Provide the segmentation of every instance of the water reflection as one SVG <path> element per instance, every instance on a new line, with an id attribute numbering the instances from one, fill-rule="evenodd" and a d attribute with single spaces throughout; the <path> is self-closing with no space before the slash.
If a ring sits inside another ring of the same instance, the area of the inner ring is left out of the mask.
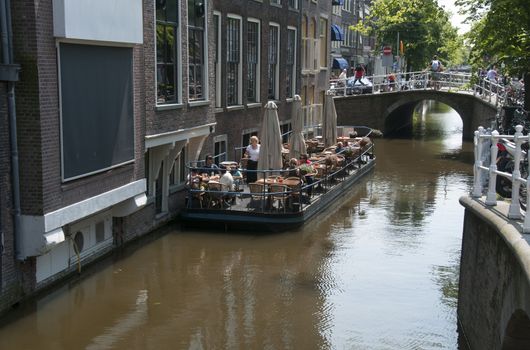
<path id="1" fill-rule="evenodd" d="M 37 301 L 33 309 L 0 328 L 0 348 L 40 349 L 100 349 L 177 348 L 201 349 L 218 348 L 320 349 L 432 349 L 457 347 L 456 318 L 457 286 L 463 211 L 457 199 L 471 187 L 471 164 L 441 154 L 467 152 L 471 145 L 461 142 L 461 120 L 452 110 L 442 111 L 438 105 L 428 104 L 424 115 L 416 118 L 414 139 L 377 140 L 376 148 L 378 159 L 375 172 L 358 185 L 356 191 L 344 195 L 342 207 L 327 213 L 298 231 L 275 235 L 256 236 L 251 231 L 243 235 L 181 231 L 176 229 L 140 248 L 128 250 L 127 255 L 113 261 L 108 261 L 81 279 Z"/>

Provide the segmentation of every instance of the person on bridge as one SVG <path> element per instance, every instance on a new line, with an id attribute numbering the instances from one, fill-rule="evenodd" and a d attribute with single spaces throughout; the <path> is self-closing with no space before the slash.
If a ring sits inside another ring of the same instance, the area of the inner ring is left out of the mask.
<path id="1" fill-rule="evenodd" d="M 346 85 L 347 75 L 347 69 L 343 69 L 339 76 L 339 86 L 344 86 Z"/>
<path id="2" fill-rule="evenodd" d="M 353 86 L 358 81 L 359 81 L 361 85 L 365 85 L 362 81 L 365 71 L 363 67 L 359 64 L 358 63 L 355 69 L 354 78 Z"/>
<path id="3" fill-rule="evenodd" d="M 396 76 L 391 72 L 388 77 L 389 89 L 389 91 L 394 91 L 396 86 Z"/>
<path id="4" fill-rule="evenodd" d="M 438 59 L 438 55 L 434 55 L 429 67 L 431 74 L 431 78 L 433 82 L 434 89 L 437 90 L 440 88 L 439 82 L 438 82 L 440 78 L 440 72 L 443 71 L 443 67 L 441 63 Z"/>

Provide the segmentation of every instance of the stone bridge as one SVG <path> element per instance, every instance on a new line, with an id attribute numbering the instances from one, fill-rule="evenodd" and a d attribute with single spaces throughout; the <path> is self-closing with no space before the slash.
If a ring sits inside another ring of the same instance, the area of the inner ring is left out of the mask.
<path id="1" fill-rule="evenodd" d="M 464 225 L 460 268 L 458 314 L 460 340 L 471 349 L 500 349 L 505 350 L 530 349 L 530 234 L 522 234 L 521 220 L 511 220 L 506 218 L 509 204 L 500 200 L 494 208 L 484 205 L 484 197 L 477 199 L 462 197 L 459 202 L 465 207 Z"/>
<path id="2" fill-rule="evenodd" d="M 407 90 L 397 92 L 356 95 L 343 97 L 339 96 L 334 98 L 337 113 L 338 125 L 364 125 L 381 130 L 386 135 L 391 135 L 397 132 L 411 132 L 412 125 L 413 110 L 418 103 L 424 100 L 433 100 L 441 102 L 453 108 L 461 116 L 463 123 L 463 138 L 468 140 L 473 138 L 473 132 L 480 126 L 489 126 L 497 111 L 495 106 L 476 97 L 469 93 L 426 90 Z"/>

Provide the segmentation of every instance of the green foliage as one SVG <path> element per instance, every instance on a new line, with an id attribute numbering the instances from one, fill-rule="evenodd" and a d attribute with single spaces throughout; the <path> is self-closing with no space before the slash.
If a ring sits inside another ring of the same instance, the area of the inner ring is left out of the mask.
<path id="1" fill-rule="evenodd" d="M 462 13 L 467 15 L 469 20 L 473 22 L 472 31 L 467 35 L 472 48 L 470 60 L 476 68 L 494 64 L 503 63 L 505 67 L 503 73 L 514 75 L 525 76 L 525 108 L 530 109 L 530 84 L 528 80 L 530 76 L 530 8 L 528 0 L 457 0 L 457 4 L 462 6 Z"/>
<path id="2" fill-rule="evenodd" d="M 468 37 L 472 46 L 471 59 L 476 67 L 500 62 L 505 63 L 506 71 L 512 74 L 523 74 L 530 71 L 530 7 L 525 0 L 480 0 L 477 7 L 476 1 L 464 0 L 459 0 L 459 4 L 465 7 L 463 12 L 468 14 L 468 18 L 475 20 Z"/>
<path id="3" fill-rule="evenodd" d="M 370 16 L 367 18 L 367 22 L 356 26 L 355 30 L 365 30 L 375 34 L 380 45 L 396 43 L 398 32 L 400 40 L 404 42 L 404 52 L 410 69 L 424 69 L 431 60 L 433 55 L 437 54 L 445 65 L 461 63 L 465 60 L 465 53 L 462 39 L 458 36 L 456 28 L 452 27 L 449 21 L 449 15 L 437 4 L 436 0 L 376 0 L 372 3 Z"/>

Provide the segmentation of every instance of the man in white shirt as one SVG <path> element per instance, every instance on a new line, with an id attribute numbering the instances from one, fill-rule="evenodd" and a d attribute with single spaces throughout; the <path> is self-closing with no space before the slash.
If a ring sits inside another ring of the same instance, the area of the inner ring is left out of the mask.
<path id="1" fill-rule="evenodd" d="M 496 66 L 492 66 L 488 71 L 486 75 L 487 80 L 494 82 L 498 81 L 497 80 L 497 75 Z"/>
<path id="2" fill-rule="evenodd" d="M 227 191 L 232 192 L 234 191 L 234 180 L 231 174 L 229 166 L 228 168 L 222 167 L 221 170 L 221 174 L 222 174 L 219 180 L 219 182 L 222 186 L 223 191 Z M 226 196 L 227 199 L 231 199 L 234 204 L 235 200 L 235 194 L 231 193 Z"/>

